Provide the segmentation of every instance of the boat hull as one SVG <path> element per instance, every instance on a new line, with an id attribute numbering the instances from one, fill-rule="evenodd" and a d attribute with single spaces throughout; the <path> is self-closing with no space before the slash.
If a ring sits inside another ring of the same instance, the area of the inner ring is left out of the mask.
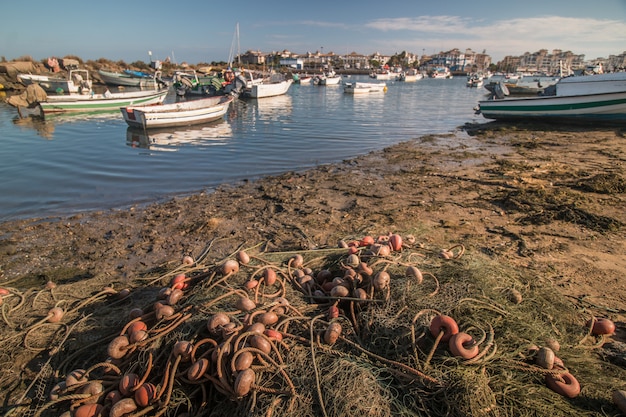
<path id="1" fill-rule="evenodd" d="M 223 117 L 228 110 L 229 106 L 234 99 L 234 96 L 215 96 L 186 102 L 166 104 L 155 106 L 129 106 L 120 108 L 125 121 L 130 127 L 151 128 L 176 127 L 186 126 L 214 121 Z"/>
<path id="2" fill-rule="evenodd" d="M 391 80 L 394 76 L 390 73 L 375 73 L 372 78 L 374 78 L 378 80 Z"/>
<path id="3" fill-rule="evenodd" d="M 626 91 L 622 92 L 568 96 L 547 96 L 494 100 L 484 100 L 479 102 L 479 111 L 485 118 L 505 120 L 510 119 L 551 119 L 581 121 L 588 121 L 599 120 L 619 122 L 626 122 Z"/>
<path id="4" fill-rule="evenodd" d="M 380 92 L 384 92 L 388 89 L 385 83 L 365 83 L 357 82 L 355 83 L 348 83 L 344 88 L 344 92 L 348 94 L 360 95 L 361 94 L 367 94 Z"/>
<path id="5" fill-rule="evenodd" d="M 293 80 L 286 80 L 276 83 L 263 83 L 252 85 L 248 91 L 246 91 L 244 95 L 251 98 L 261 98 L 277 96 L 282 95 L 286 93 L 293 82 Z"/>
<path id="6" fill-rule="evenodd" d="M 339 76 L 331 76 L 333 77 L 329 77 L 321 78 L 319 81 L 319 85 L 336 85 L 340 84 L 341 80 L 341 77 Z"/>
<path id="7" fill-rule="evenodd" d="M 133 87 L 146 88 L 151 88 L 153 89 L 158 87 L 158 82 L 154 78 L 150 77 L 139 77 L 121 73 L 117 73 L 100 70 L 98 73 L 103 82 L 108 85 L 115 86 Z"/>
<path id="8" fill-rule="evenodd" d="M 66 78 L 56 77 L 46 75 L 26 74 L 18 74 L 17 79 L 25 86 L 36 84 L 43 88 L 44 91 L 48 93 L 57 93 L 61 92 L 65 94 L 77 94 L 91 89 L 92 83 L 87 70 L 76 69 L 78 70 L 71 70 Z"/>
<path id="9" fill-rule="evenodd" d="M 95 112 L 118 111 L 119 107 L 134 105 L 145 105 L 158 104 L 162 103 L 168 93 L 167 89 L 156 91 L 145 91 L 125 93 L 115 93 L 106 98 L 104 94 L 84 95 L 49 96 L 47 100 L 39 103 L 43 114 L 71 112 Z"/>
<path id="10" fill-rule="evenodd" d="M 403 75 L 399 77 L 396 78 L 397 81 L 411 82 L 415 82 L 422 79 L 424 77 L 420 74 L 412 74 L 414 75 L 409 74 L 407 75 Z"/>

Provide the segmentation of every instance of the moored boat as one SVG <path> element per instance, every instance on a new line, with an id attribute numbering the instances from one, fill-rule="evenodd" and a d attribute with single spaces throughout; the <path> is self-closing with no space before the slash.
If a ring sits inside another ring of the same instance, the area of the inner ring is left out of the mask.
<path id="1" fill-rule="evenodd" d="M 420 80 L 423 78 L 423 74 L 415 69 L 411 69 L 411 70 L 400 72 L 396 77 L 396 81 L 413 82 Z"/>
<path id="2" fill-rule="evenodd" d="M 545 89 L 555 84 L 559 81 L 560 77 L 554 77 L 543 75 L 524 75 L 516 79 L 513 79 L 505 83 L 510 95 L 536 95 L 544 92 Z"/>
<path id="3" fill-rule="evenodd" d="M 481 74 L 477 73 L 469 73 L 467 77 L 466 86 L 469 87 L 475 87 L 477 88 L 482 86 L 484 78 Z"/>
<path id="4" fill-rule="evenodd" d="M 51 76 L 47 75 L 25 74 L 18 74 L 17 78 L 23 85 L 28 86 L 33 84 L 37 84 L 47 93 L 80 93 L 84 91 L 89 91 L 92 87 L 92 81 L 87 70 L 81 69 L 72 69 L 67 73 L 67 77 Z"/>
<path id="5" fill-rule="evenodd" d="M 294 74 L 293 77 L 293 83 L 296 84 L 305 84 L 307 85 L 312 83 L 313 77 L 308 75 L 309 74 Z"/>
<path id="6" fill-rule="evenodd" d="M 137 71 L 126 70 L 122 73 L 104 70 L 100 69 L 98 74 L 104 83 L 108 85 L 115 86 L 146 88 L 156 88 L 160 85 L 167 85 L 166 82 L 161 79 L 161 72 L 158 71 L 153 74 L 149 74 Z"/>
<path id="7" fill-rule="evenodd" d="M 384 71 L 370 73 L 370 77 L 379 80 L 392 80 L 392 78 L 395 78 L 390 71 L 386 70 L 382 70 Z"/>
<path id="8" fill-rule="evenodd" d="M 47 100 L 39 103 L 44 115 L 49 113 L 62 112 L 87 111 L 113 111 L 117 110 L 122 106 L 159 104 L 163 102 L 168 92 L 167 88 L 159 90 L 152 90 L 125 92 L 96 94 L 87 94 L 59 96 L 49 96 Z"/>
<path id="9" fill-rule="evenodd" d="M 434 68 L 430 75 L 430 78 L 441 79 L 451 79 L 452 75 L 448 67 L 438 67 Z"/>
<path id="10" fill-rule="evenodd" d="M 47 95 L 38 85 L 30 85 L 22 95 L 9 97 L 7 103 L 16 107 L 19 114 L 33 114 L 32 109 L 38 110 L 38 115 L 43 116 L 53 113 L 86 112 L 97 112 L 118 111 L 119 107 L 132 105 L 153 104 L 159 104 L 163 102 L 169 89 L 136 91 L 112 93 L 108 90 L 103 93 L 92 92 L 85 94 Z"/>
<path id="11" fill-rule="evenodd" d="M 587 121 L 606 121 L 622 123 L 626 122 L 626 72 L 567 77 L 561 79 L 552 87 L 544 91 L 544 95 L 529 97 L 512 97 L 497 98 L 495 95 L 489 99 L 480 101 L 476 110 L 486 118 L 503 120 L 516 119 L 537 119 L 564 120 L 580 122 Z M 499 90 L 506 93 L 506 88 Z"/>
<path id="12" fill-rule="evenodd" d="M 387 87 L 385 83 L 378 83 L 356 82 L 353 83 L 346 83 L 344 88 L 344 92 L 350 94 L 366 94 L 380 92 L 387 92 Z"/>
<path id="13" fill-rule="evenodd" d="M 140 127 L 145 129 L 156 128 L 185 126 L 210 122 L 222 118 L 226 113 L 231 103 L 235 97 L 231 95 L 225 95 L 221 96 L 215 96 L 199 99 L 159 105 L 143 106 L 129 106 L 121 107 L 120 110 L 127 124 L 131 127 Z"/>
<path id="14" fill-rule="evenodd" d="M 340 84 L 341 80 L 341 76 L 337 75 L 334 71 L 329 71 L 329 72 L 314 76 L 313 81 L 314 85 L 336 85 Z"/>
<path id="15" fill-rule="evenodd" d="M 282 74 L 276 73 L 271 74 L 270 76 L 262 79 L 254 79 L 251 72 L 247 71 L 246 70 L 245 75 L 250 78 L 245 78 L 246 86 L 241 93 L 242 97 L 253 98 L 259 98 L 272 97 L 286 94 L 294 79 L 286 79 Z"/>
<path id="16" fill-rule="evenodd" d="M 239 94 L 246 86 L 246 82 L 241 74 L 236 72 L 230 67 L 218 73 L 199 75 L 195 70 L 175 72 L 171 82 L 178 96 L 191 95 L 201 95 L 210 96 L 230 94 Z"/>

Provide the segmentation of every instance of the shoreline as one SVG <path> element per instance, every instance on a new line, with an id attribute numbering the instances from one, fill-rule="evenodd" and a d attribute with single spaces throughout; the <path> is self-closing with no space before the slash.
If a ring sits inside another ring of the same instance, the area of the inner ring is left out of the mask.
<path id="1" fill-rule="evenodd" d="M 464 141 L 449 141 L 455 133 L 426 135 L 338 163 L 263 178 L 234 185 L 224 185 L 209 193 L 200 193 L 122 210 L 105 210 L 52 219 L 26 219 L 0 223 L 0 286 L 15 287 L 26 293 L 54 282 L 56 294 L 70 294 L 79 299 L 96 293 L 104 287 L 140 289 L 166 271 L 173 271 L 187 255 L 197 259 L 208 251 L 213 259 L 225 259 L 244 247 L 253 247 L 265 253 L 311 251 L 337 247 L 338 240 L 398 233 L 415 236 L 419 246 L 427 255 L 462 244 L 467 260 L 454 265 L 465 266 L 485 260 L 521 276 L 537 277 L 519 288 L 525 295 L 540 288 L 585 317 L 592 315 L 611 318 L 618 328 L 600 354 L 607 360 L 610 350 L 626 341 L 626 257 L 626 145 L 624 128 L 596 129 L 547 125 L 513 125 L 493 123 L 466 127 Z M 585 411 L 591 414 L 606 408 L 611 392 L 593 393 L 599 397 Z M 23 351 L 8 367 L 26 367 L 37 354 Z M 567 346 L 564 354 L 574 361 L 573 347 Z M 33 312 L 32 322 L 41 319 L 42 309 Z M 563 331 L 559 336 L 568 341 L 576 337 Z M 581 381 L 587 390 L 594 390 L 588 381 Z M 558 328 L 572 329 L 556 319 Z M 626 370 L 613 371 L 626 379 Z M 579 364 L 572 361 L 572 368 L 578 370 Z M 548 315 L 546 306 L 538 310 Z"/>
<path id="2" fill-rule="evenodd" d="M 190 210 L 195 203 L 209 204 L 215 201 L 220 203 L 219 207 L 227 212 L 235 211 L 239 215 L 244 214 L 225 203 L 230 193 L 249 202 L 254 195 L 263 196 L 268 186 L 272 191 L 282 194 L 278 187 L 290 188 L 290 183 L 306 182 L 308 191 L 323 185 L 315 182 L 325 182 L 337 173 L 354 171 L 367 177 L 374 175 L 379 183 L 374 187 L 380 191 L 388 175 L 403 177 L 397 171 L 399 167 L 388 160 L 392 158 L 404 162 L 405 158 L 401 154 L 405 152 L 415 154 L 418 161 L 424 164 L 419 169 L 424 171 L 427 178 L 434 179 L 442 172 L 460 170 L 466 176 L 471 174 L 472 166 L 479 167 L 498 158 L 506 158 L 506 154 L 515 146 L 522 150 L 524 146 L 539 147 L 535 142 L 539 134 L 552 131 L 555 136 L 571 134 L 582 138 L 589 132 L 614 132 L 618 138 L 620 127 L 609 127 L 599 130 L 581 126 L 567 127 L 540 125 L 537 131 L 535 125 L 513 125 L 491 122 L 490 123 L 461 127 L 455 132 L 427 135 L 396 144 L 389 147 L 340 162 L 326 164 L 301 171 L 289 171 L 282 174 L 241 181 L 234 184 L 222 184 L 212 191 L 186 193 L 182 195 L 166 196 L 155 201 L 61 215 L 12 219 L 0 222 L 0 253 L 0 264 L 4 266 L 0 284 L 8 278 L 13 279 L 28 268 L 19 268 L 17 273 L 6 267 L 12 263 L 4 248 L 14 254 L 27 248 L 19 248 L 15 241 L 24 244 L 28 242 L 21 237 L 23 227 L 35 230 L 46 229 L 69 228 L 71 223 L 91 235 L 99 228 L 109 228 L 101 222 L 123 222 L 133 218 L 139 218 L 143 221 L 153 213 L 161 214 L 171 209 L 180 211 L 182 207 Z M 207 221 L 217 223 L 211 228 L 220 232 L 230 220 L 224 219 L 214 210 L 194 210 L 193 215 L 209 216 Z M 518 175 L 530 175 L 528 179 L 521 177 L 520 186 L 541 187 L 554 184 L 546 180 L 533 180 L 533 172 Z M 482 133 L 503 139 L 511 133 L 520 144 L 496 143 L 496 139 L 477 139 Z M 468 133 L 466 140 L 461 140 L 456 144 L 450 144 L 440 138 L 448 138 L 460 132 Z M 323 241 L 300 243 L 305 246 L 331 245 L 334 239 L 326 236 Z M 334 203 L 335 207 L 330 208 L 330 217 L 346 210 L 340 203 Z M 452 183 L 462 181 L 460 173 L 446 179 Z M 292 208 L 294 217 L 303 215 L 302 210 Z M 413 202 L 416 207 L 429 206 L 425 201 Z M 559 155 L 536 155 L 540 159 L 545 157 L 559 159 Z M 529 143 L 524 143 L 524 129 L 528 129 Z M 268 214 L 276 214 L 276 208 L 267 206 Z M 433 164 L 427 156 L 432 154 L 438 160 Z M 385 192 L 385 198 L 400 199 Z M 418 155 L 421 150 L 428 150 L 428 155 Z M 365 187 L 359 181 L 352 187 Z M 32 244 L 39 242 L 43 236 L 39 236 Z M 141 230 L 136 224 L 132 230 Z M 349 175 L 342 179 L 350 180 Z M 54 233 L 49 237 L 55 239 Z"/>

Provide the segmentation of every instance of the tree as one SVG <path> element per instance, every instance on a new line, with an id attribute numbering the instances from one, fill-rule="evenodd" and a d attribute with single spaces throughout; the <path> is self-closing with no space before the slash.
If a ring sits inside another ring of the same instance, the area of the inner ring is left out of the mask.
<path id="1" fill-rule="evenodd" d="M 390 66 L 404 66 L 406 59 L 407 55 L 406 51 L 402 51 L 401 53 L 392 55 L 387 63 Z"/>

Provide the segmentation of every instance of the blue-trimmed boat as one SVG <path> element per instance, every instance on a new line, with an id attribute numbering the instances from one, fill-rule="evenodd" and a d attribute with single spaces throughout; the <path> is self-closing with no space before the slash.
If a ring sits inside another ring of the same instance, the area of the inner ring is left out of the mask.
<path id="1" fill-rule="evenodd" d="M 161 72 L 157 70 L 154 74 L 150 74 L 139 71 L 125 70 L 121 73 L 117 72 L 108 71 L 100 69 L 98 73 L 103 82 L 108 85 L 115 86 L 133 87 L 142 88 L 152 88 L 150 89 L 160 88 L 168 85 L 161 77 Z"/>
<path id="2" fill-rule="evenodd" d="M 553 87 L 546 89 L 542 95 L 530 97 L 516 98 L 506 97 L 506 88 L 502 85 L 498 93 L 486 100 L 480 100 L 476 110 L 486 118 L 500 120 L 541 119 L 583 122 L 588 121 L 600 121 L 626 123 L 626 72 L 613 73 L 579 76 L 573 76 L 560 79 Z"/>

